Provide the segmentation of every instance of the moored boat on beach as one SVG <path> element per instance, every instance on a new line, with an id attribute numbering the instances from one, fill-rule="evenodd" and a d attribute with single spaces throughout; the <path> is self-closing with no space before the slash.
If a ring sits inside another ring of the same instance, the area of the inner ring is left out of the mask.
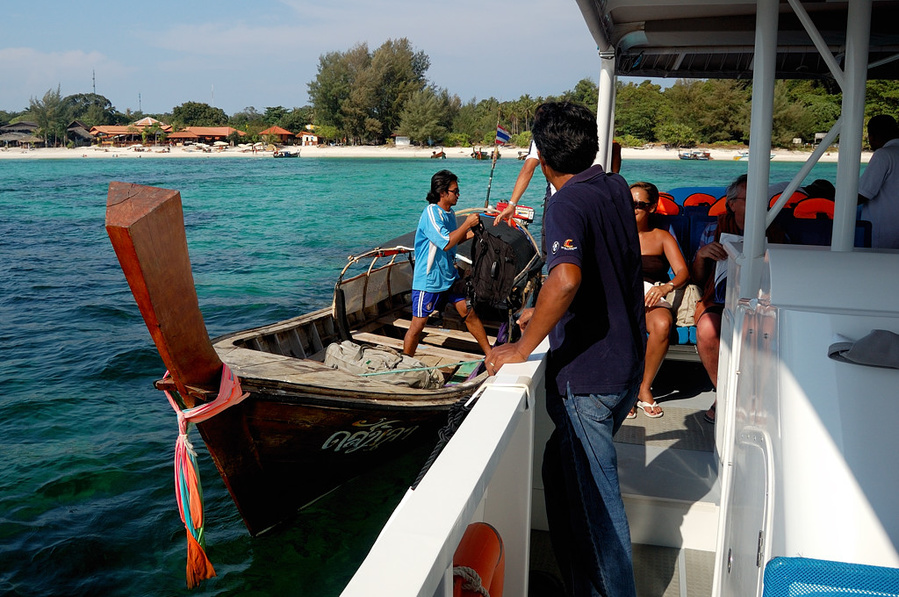
<path id="1" fill-rule="evenodd" d="M 711 153 L 707 150 L 686 150 L 678 153 L 678 157 L 682 160 L 694 160 L 707 161 L 711 159 Z"/>

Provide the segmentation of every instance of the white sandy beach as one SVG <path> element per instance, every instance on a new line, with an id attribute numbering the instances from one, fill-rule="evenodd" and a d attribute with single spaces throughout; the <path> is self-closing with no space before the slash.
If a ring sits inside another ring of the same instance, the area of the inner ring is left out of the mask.
<path id="1" fill-rule="evenodd" d="M 71 149 L 63 148 L 40 148 L 34 149 L 0 148 L 0 160 L 13 159 L 133 159 L 178 158 L 209 159 L 243 157 L 251 158 L 272 156 L 272 151 L 242 151 L 231 147 L 207 153 L 194 148 L 174 147 L 168 152 L 162 152 L 162 147 L 147 147 L 142 151 L 135 151 L 131 148 L 102 148 L 88 147 Z M 286 147 L 291 151 L 300 150 L 301 157 L 336 158 L 408 158 L 429 159 L 434 149 L 430 148 L 378 146 L 310 146 L 306 147 Z M 678 159 L 678 152 L 674 149 L 667 150 L 662 147 L 647 148 L 623 148 L 622 160 L 649 159 Z M 791 161 L 802 162 L 808 159 L 810 152 L 777 149 L 772 151 L 774 155 L 773 161 Z M 473 149 L 469 147 L 444 148 L 448 159 L 469 159 Z M 739 150 L 710 149 L 712 160 L 732 160 L 738 157 Z M 501 149 L 502 160 L 515 159 L 527 149 L 510 146 Z M 839 156 L 835 150 L 822 155 L 821 162 L 836 162 Z M 861 162 L 867 162 L 871 152 L 863 152 Z M 489 150 L 489 146 L 480 148 Z"/>

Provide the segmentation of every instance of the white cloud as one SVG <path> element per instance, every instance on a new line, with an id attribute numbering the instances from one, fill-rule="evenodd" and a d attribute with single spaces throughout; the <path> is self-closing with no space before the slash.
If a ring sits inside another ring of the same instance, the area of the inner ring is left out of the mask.
<path id="1" fill-rule="evenodd" d="M 43 96 L 46 91 L 60 87 L 62 95 L 91 92 L 93 70 L 102 70 L 108 81 L 127 75 L 131 70 L 99 52 L 87 52 L 79 50 L 56 52 L 43 52 L 34 48 L 17 47 L 15 48 L 0 48 L 0 80 L 13 83 L 0 86 L 0 109 L 19 110 L 27 108 L 30 98 Z"/>
<path id="2" fill-rule="evenodd" d="M 41 51 L 30 47 L 34 38 L 21 32 L 37 25 L 37 16 L 19 15 L 22 27 L 7 31 L 1 42 L 24 47 L 0 49 L 0 109 L 23 109 L 30 99 L 61 83 L 63 95 L 90 91 L 92 69 L 97 71 L 97 91 L 110 99 L 121 110 L 138 108 L 138 93 L 143 93 L 143 110 L 160 113 L 186 101 L 210 101 L 214 84 L 216 103 L 230 114 L 249 106 L 306 104 L 306 85 L 316 76 L 319 56 L 332 51 L 345 51 L 363 41 L 372 51 L 388 39 L 405 38 L 430 57 L 429 81 L 465 99 L 491 97 L 514 99 L 525 93 L 536 96 L 562 93 L 584 76 L 595 79 L 599 67 L 593 43 L 575 2 L 453 0 L 445 3 L 426 0 L 343 0 L 336 2 L 281 0 L 254 5 L 223 0 L 214 12 L 166 0 L 157 0 L 156 13 L 179 16 L 150 24 L 106 14 L 73 13 L 64 25 L 51 23 L 41 38 Z M 104 33 L 86 36 L 78 32 L 99 30 Z"/>

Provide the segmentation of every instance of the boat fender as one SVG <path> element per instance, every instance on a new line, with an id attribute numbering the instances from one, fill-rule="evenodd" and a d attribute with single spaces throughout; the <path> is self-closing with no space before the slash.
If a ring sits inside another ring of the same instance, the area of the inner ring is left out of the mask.
<path id="1" fill-rule="evenodd" d="M 453 561 L 453 597 L 471 597 L 478 595 L 485 597 L 502 597 L 504 581 L 504 568 L 505 564 L 504 549 L 501 537 L 494 527 L 484 522 L 476 522 L 468 526 L 454 554 Z"/>

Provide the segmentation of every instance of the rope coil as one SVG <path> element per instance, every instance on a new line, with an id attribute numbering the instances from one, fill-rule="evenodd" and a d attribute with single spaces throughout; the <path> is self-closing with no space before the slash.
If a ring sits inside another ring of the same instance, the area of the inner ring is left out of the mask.
<path id="1" fill-rule="evenodd" d="M 481 577 L 475 569 L 465 566 L 453 566 L 453 577 L 457 576 L 463 579 L 462 590 L 475 592 L 485 597 L 490 597 L 488 590 L 483 586 Z"/>

